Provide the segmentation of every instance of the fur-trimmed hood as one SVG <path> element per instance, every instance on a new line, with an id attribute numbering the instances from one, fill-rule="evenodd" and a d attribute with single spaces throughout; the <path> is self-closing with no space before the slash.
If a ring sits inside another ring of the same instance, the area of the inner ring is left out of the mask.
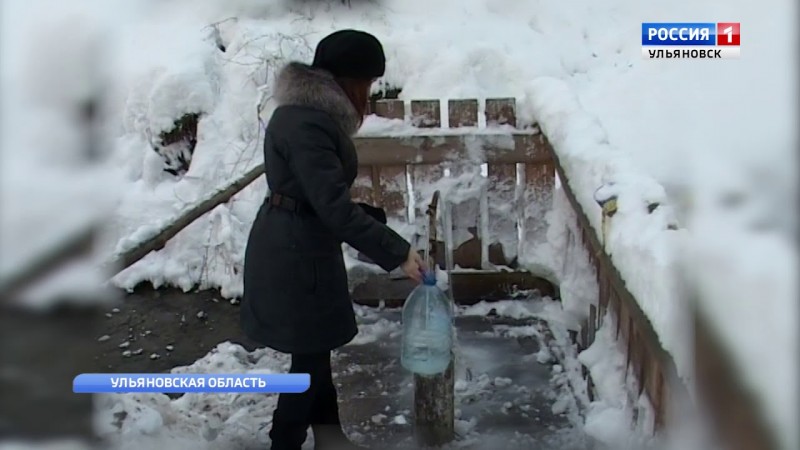
<path id="1" fill-rule="evenodd" d="M 290 62 L 280 70 L 277 75 L 273 95 L 279 105 L 290 105 L 311 107 L 328 113 L 348 135 L 353 135 L 359 128 L 361 121 L 356 110 L 343 90 L 336 82 L 330 72 L 297 62 Z"/>

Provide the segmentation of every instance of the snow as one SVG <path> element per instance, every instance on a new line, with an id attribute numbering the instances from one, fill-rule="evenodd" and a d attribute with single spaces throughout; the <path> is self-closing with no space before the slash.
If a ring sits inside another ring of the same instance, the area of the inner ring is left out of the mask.
<path id="1" fill-rule="evenodd" d="M 563 189 L 556 189 L 553 196 L 552 209 L 545 216 L 548 225 L 545 242 L 524 243 L 520 262 L 522 266 L 547 279 L 559 286 L 561 305 L 564 311 L 574 315 L 579 324 L 580 319 L 588 317 L 587 305 L 597 303 L 598 291 L 594 269 L 589 261 L 587 252 L 581 241 L 576 215 L 569 203 Z"/>
<path id="2" fill-rule="evenodd" d="M 694 275 L 702 309 L 720 335 L 786 448 L 797 448 L 796 407 L 786 401 L 795 387 L 796 324 L 795 245 L 785 237 L 795 231 L 796 179 L 796 108 L 796 49 L 792 48 L 796 2 L 684 1 L 655 5 L 628 0 L 555 2 L 499 0 L 387 1 L 374 6 L 251 1 L 155 2 L 18 0 L 2 2 L 2 156 L 1 273 L 3 277 L 73 232 L 99 220 L 111 227 L 106 252 L 146 233 L 260 161 L 260 125 L 270 116 L 271 73 L 288 59 L 310 59 L 315 42 L 332 30 L 347 27 L 363 28 L 381 37 L 388 55 L 386 82 L 403 88 L 402 99 L 517 97 L 520 121 L 537 121 L 557 150 L 574 192 L 599 235 L 603 217 L 594 197 L 598 188 L 617 196 L 618 209 L 601 240 L 688 384 L 692 381 L 683 276 Z M 184 230 L 169 243 L 114 278 L 114 285 L 129 289 L 143 281 L 185 289 L 219 287 L 226 298 L 241 295 L 241 265 L 249 227 L 267 189 L 261 179 Z M 740 61 L 642 61 L 638 26 L 642 22 L 695 20 L 741 20 L 745 45 Z M 578 321 L 596 296 L 596 286 L 561 191 L 556 191 L 545 242 L 523 251 L 524 264 L 560 283 L 564 307 Z M 179 181 L 166 174 L 149 141 L 185 112 L 203 112 L 190 171 Z M 76 106 L 98 91 L 104 94 L 101 160 L 87 160 L 83 151 L 88 132 L 76 124 Z M 369 118 L 362 133 L 414 134 L 404 123 Z M 746 198 L 742 205 L 724 208 L 718 205 L 735 193 Z M 38 294 L 45 297 L 62 288 L 60 282 Z M 743 322 L 760 333 L 740 333 Z M 459 188 L 460 201 L 475 198 Z M 220 41 L 228 48 L 225 54 L 215 50 Z M 348 259 L 348 267 L 367 268 Z M 600 425 L 615 415 L 597 418 Z"/>
<path id="3" fill-rule="evenodd" d="M 260 394 L 222 394 L 218 395 L 186 394 L 177 399 L 171 400 L 164 394 L 125 394 L 100 396 L 96 421 L 100 434 L 112 438 L 114 447 L 120 449 L 170 446 L 168 448 L 217 448 L 223 443 L 236 447 L 252 442 L 252 437 L 257 435 L 264 439 L 263 423 L 270 421 L 277 397 Z M 240 346 L 223 342 L 216 349 L 190 366 L 174 368 L 171 373 L 281 373 L 288 371 L 289 357 L 269 350 L 258 350 L 249 354 Z"/>
<path id="4" fill-rule="evenodd" d="M 566 83 L 556 79 L 540 79 L 532 84 L 529 96 L 534 100 L 527 104 L 531 109 L 527 114 L 538 119 L 550 142 L 558 149 L 559 159 L 569 179 L 570 186 L 595 230 L 603 230 L 601 209 L 595 199 L 599 187 L 603 188 L 600 194 L 617 198 L 618 211 L 608 219 L 607 233 L 598 232 L 599 238 L 618 269 L 623 275 L 626 285 L 648 316 L 665 349 L 672 354 L 681 376 L 689 379 L 691 358 L 690 334 L 684 332 L 688 317 L 685 295 L 680 289 L 679 268 L 682 244 L 686 230 L 671 230 L 669 225 L 678 225 L 674 208 L 670 206 L 664 188 L 643 170 L 634 166 L 630 159 L 609 144 L 602 126 L 582 109 Z M 651 213 L 647 210 L 650 204 L 660 205 Z"/>
<path id="5" fill-rule="evenodd" d="M 535 309 L 541 309 L 542 305 L 536 301 L 524 301 L 510 300 L 512 301 L 490 302 L 480 302 L 474 305 L 465 307 L 460 310 L 461 315 L 483 316 L 488 315 L 490 311 L 494 310 L 498 315 L 515 318 L 523 318 L 532 317 Z"/>
<path id="6" fill-rule="evenodd" d="M 400 425 L 404 425 L 408 424 L 408 422 L 405 416 L 403 415 L 397 415 L 392 419 L 392 423 Z"/>
<path id="7" fill-rule="evenodd" d="M 598 398 L 590 404 L 585 423 L 585 432 L 612 448 L 635 448 L 632 437 L 642 440 L 641 434 L 634 435 L 632 427 L 633 419 L 632 415 L 633 407 L 629 402 L 629 387 L 626 382 L 626 359 L 614 336 L 615 326 L 611 316 L 606 316 L 603 325 L 598 329 L 594 343 L 578 355 L 579 361 L 590 370 Z"/>
<path id="8" fill-rule="evenodd" d="M 691 259 L 687 266 L 691 281 L 698 286 L 698 308 L 712 328 L 711 332 L 727 344 L 728 354 L 746 388 L 754 393 L 758 399 L 757 406 L 769 424 L 780 432 L 779 437 L 784 448 L 796 447 L 798 437 L 794 425 L 800 413 L 795 399 L 798 393 L 798 344 L 797 319 L 798 315 L 797 258 L 791 239 L 769 233 L 755 233 L 740 228 L 726 217 L 693 217 L 698 244 L 686 250 Z"/>
<path id="9" fill-rule="evenodd" d="M 0 278 L 9 277 L 93 225 L 106 219 L 115 205 L 120 186 L 114 169 L 106 163 L 113 147 L 106 145 L 97 126 L 82 123 L 79 115 L 84 103 L 102 89 L 103 67 L 95 64 L 92 58 L 102 59 L 107 49 L 94 40 L 96 35 L 107 31 L 104 20 L 110 12 L 101 2 L 81 1 L 68 5 L 53 1 L 51 5 L 35 5 L 31 2 L 3 2 L 1 36 L 4 63 L 0 72 L 2 94 L 2 126 L 0 152 L 2 158 L 0 242 L 4 250 L 0 262 Z M 76 286 L 64 286 L 65 279 L 82 277 L 73 272 L 49 283 L 40 291 L 26 293 L 24 301 L 36 307 L 46 307 L 53 294 Z M 49 14 L 36 14 L 44 9 Z M 101 114 L 105 105 L 98 105 Z M 85 25 L 78 27 L 73 25 L 79 22 Z M 128 9 L 123 6 L 117 13 Z"/>
<path id="10" fill-rule="evenodd" d="M 413 126 L 409 120 L 391 119 L 371 115 L 367 117 L 357 134 L 357 138 L 384 137 L 399 137 L 430 136 L 434 137 L 433 144 L 444 142 L 442 141 L 437 142 L 436 138 L 448 136 L 462 136 L 466 141 L 481 142 L 501 148 L 513 149 L 514 143 L 509 134 L 535 134 L 536 130 L 519 130 L 508 125 L 485 127 L 474 126 L 470 127 L 449 128 L 445 119 L 449 116 L 442 115 L 442 128 L 423 128 Z M 447 111 L 446 103 L 440 106 L 440 110 Z M 406 110 L 410 111 L 410 102 L 406 106 Z M 479 136 L 463 136 L 471 133 Z"/>
<path id="11" fill-rule="evenodd" d="M 381 319 L 373 323 L 360 326 L 358 333 L 351 343 L 351 345 L 361 345 L 374 342 L 380 339 L 391 338 L 397 338 L 401 333 L 400 323 L 383 319 Z"/>
<path id="12" fill-rule="evenodd" d="M 499 351 L 486 351 L 481 347 L 487 344 L 523 354 L 504 334 L 515 327 L 499 326 L 489 338 L 466 333 L 468 351 L 458 360 L 456 378 L 456 418 L 457 439 L 449 448 L 462 448 L 471 443 L 489 449 L 493 443 L 503 442 L 513 448 L 528 448 L 536 442 L 575 444 L 573 448 L 581 448 L 580 423 L 574 422 L 575 406 L 560 384 L 548 385 L 548 367 L 538 367 L 535 372 L 519 371 L 520 365 Z M 138 448 L 247 448 L 266 445 L 277 396 L 258 394 L 188 394 L 175 398 L 160 394 L 118 394 L 98 396 L 96 425 L 111 449 Z M 359 441 L 367 434 L 399 432 L 404 435 L 411 435 L 411 412 L 407 409 L 412 399 L 411 376 L 392 360 L 399 351 L 399 337 L 387 339 L 383 333 L 388 322 L 393 330 L 399 327 L 400 311 L 362 308 L 361 333 L 376 336 L 367 343 L 352 342 L 334 354 L 335 380 L 344 384 L 339 391 L 363 390 L 361 399 L 369 399 L 373 411 L 361 411 L 355 415 L 364 418 L 363 422 L 346 424 L 348 436 Z M 269 350 L 246 351 L 241 346 L 225 342 L 190 366 L 173 368 L 171 373 L 280 373 L 289 370 L 289 356 Z M 521 432 L 513 434 L 506 425 L 495 426 L 494 417 L 531 417 L 558 425 L 544 435 Z M 539 408 L 552 397 L 559 405 L 557 416 L 563 415 L 570 420 L 557 419 L 544 411 L 539 418 Z M 342 399 L 345 408 L 358 408 L 361 404 L 351 396 Z M 369 386 L 354 385 L 354 380 L 373 379 Z M 537 336 L 530 327 L 525 330 L 520 335 Z M 313 438 L 303 448 L 312 448 Z"/>
<path id="13" fill-rule="evenodd" d="M 8 441 L 0 442 L 0 450 L 88 450 L 92 448 L 88 443 L 77 440 L 65 439 L 51 442 L 45 442 L 37 441 L 33 442 L 17 441 Z"/>

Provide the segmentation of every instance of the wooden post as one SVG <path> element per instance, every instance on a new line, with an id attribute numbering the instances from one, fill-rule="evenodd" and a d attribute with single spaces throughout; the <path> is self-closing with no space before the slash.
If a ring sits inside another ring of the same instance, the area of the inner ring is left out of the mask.
<path id="1" fill-rule="evenodd" d="M 421 446 L 441 446 L 454 440 L 454 355 L 451 354 L 451 360 L 449 366 L 443 373 L 431 376 L 414 375 L 414 412 L 415 434 L 417 444 Z M 439 193 L 437 190 L 427 211 L 429 216 L 430 232 L 429 239 L 428 264 L 432 264 L 435 259 L 436 244 L 436 222 Z"/>
<path id="2" fill-rule="evenodd" d="M 453 360 L 443 374 L 427 377 L 419 375 L 414 375 L 414 404 L 415 436 L 418 446 L 442 446 L 452 441 L 454 437 L 454 365 Z"/>

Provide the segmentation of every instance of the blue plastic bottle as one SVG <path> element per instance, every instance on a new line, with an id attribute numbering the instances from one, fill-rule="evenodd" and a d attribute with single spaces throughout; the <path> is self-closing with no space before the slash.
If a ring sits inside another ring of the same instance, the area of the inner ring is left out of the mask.
<path id="1" fill-rule="evenodd" d="M 453 338 L 452 319 L 452 308 L 448 298 L 436 285 L 435 274 L 426 272 L 423 277 L 423 283 L 415 288 L 408 297 L 404 305 L 402 316 L 403 329 L 401 363 L 403 367 L 412 372 L 422 375 L 433 375 L 444 372 L 450 363 Z"/>

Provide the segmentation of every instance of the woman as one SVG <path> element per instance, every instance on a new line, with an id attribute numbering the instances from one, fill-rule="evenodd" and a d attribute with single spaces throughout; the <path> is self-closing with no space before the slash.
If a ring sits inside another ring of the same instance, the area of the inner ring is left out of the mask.
<path id="1" fill-rule="evenodd" d="M 311 387 L 303 394 L 280 395 L 270 434 L 273 450 L 300 449 L 310 425 L 314 430 L 316 449 L 360 448 L 346 440 L 339 420 L 337 394 L 331 375 L 331 351 L 350 342 L 358 332 L 340 243 L 347 242 L 388 272 L 398 267 L 419 283 L 424 265 L 422 259 L 409 243 L 379 220 L 351 200 L 349 190 L 357 174 L 357 156 L 351 137 L 361 125 L 366 109 L 371 83 L 384 74 L 385 58 L 381 44 L 370 34 L 353 30 L 342 30 L 329 35 L 318 44 L 312 66 L 294 62 L 279 71 L 273 95 L 279 104 L 267 126 L 264 148 L 266 172 L 271 194 L 259 211 L 248 240 L 244 272 L 244 294 L 241 310 L 242 327 L 249 338 L 292 357 L 291 373 L 310 373 Z"/>

